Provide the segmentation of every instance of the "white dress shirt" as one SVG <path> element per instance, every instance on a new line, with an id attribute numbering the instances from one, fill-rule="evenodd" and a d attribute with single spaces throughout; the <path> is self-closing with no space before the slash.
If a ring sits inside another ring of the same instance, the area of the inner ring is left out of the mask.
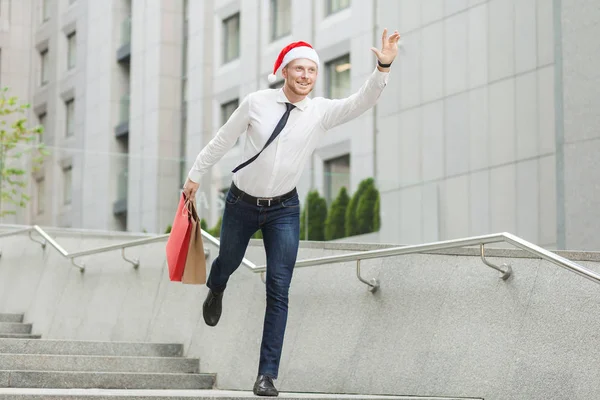
<path id="1" fill-rule="evenodd" d="M 320 97 L 311 99 L 307 97 L 295 105 L 284 128 L 279 135 L 260 155 L 255 161 L 233 174 L 233 181 L 238 188 L 251 195 L 258 197 L 272 197 L 284 194 L 295 188 L 301 176 L 306 163 L 326 131 L 357 117 L 375 105 L 387 83 L 389 72 L 381 72 L 376 68 L 359 91 L 344 99 L 328 99 Z M 240 135 L 246 132 L 247 137 L 241 163 L 253 157 L 263 148 L 286 109 L 285 103 L 289 102 L 282 89 L 265 89 L 247 95 L 228 120 L 219 130 L 216 135 L 202 150 L 197 157 L 188 175 L 191 181 L 198 183 L 202 175 L 223 157 L 226 152 L 232 148 Z"/>

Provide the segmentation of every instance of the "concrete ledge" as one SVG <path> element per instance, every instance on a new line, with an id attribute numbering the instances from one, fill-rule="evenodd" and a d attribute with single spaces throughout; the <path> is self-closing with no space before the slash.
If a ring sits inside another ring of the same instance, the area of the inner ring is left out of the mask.
<path id="1" fill-rule="evenodd" d="M 257 398 L 252 392 L 242 391 L 196 390 L 164 390 L 159 391 L 151 390 L 105 390 L 91 389 L 87 390 L 81 389 L 70 390 L 50 389 L 0 389 L 0 400 L 43 400 L 85 400 L 89 399 L 98 400 L 112 400 L 116 399 L 139 400 L 186 400 L 191 398 L 201 400 L 217 399 L 222 400 L 234 400 L 242 398 Z M 355 395 L 308 393 L 291 393 L 281 392 L 279 398 L 290 400 L 381 400 L 484 400 L 480 398 L 436 397 L 392 396 Z"/>
<path id="2" fill-rule="evenodd" d="M 115 373 L 101 372 L 69 372 L 23 371 L 8 371 L 9 377 L 6 387 L 19 388 L 74 388 L 129 389 L 208 389 L 213 387 L 215 378 L 213 375 L 207 374 L 148 373 L 131 373 L 119 372 Z"/>
<path id="3" fill-rule="evenodd" d="M 199 373 L 199 359 L 187 358 L 149 357 L 92 356 L 72 355 L 0 354 L 0 367 L 5 370 L 42 371 L 66 371 L 89 372 L 114 372 L 159 373 Z"/>
<path id="4" fill-rule="evenodd" d="M 0 334 L 30 334 L 32 329 L 32 324 L 20 323 L 4 322 L 0 322 Z"/>
<path id="5" fill-rule="evenodd" d="M 87 355 L 110 356 L 153 357 L 177 357 L 182 356 L 183 348 L 182 344 L 160 343 L 111 342 L 94 341 L 60 340 L 29 340 L 5 339 L 0 341 L 0 353 L 9 354 L 34 354 L 57 355 Z"/>

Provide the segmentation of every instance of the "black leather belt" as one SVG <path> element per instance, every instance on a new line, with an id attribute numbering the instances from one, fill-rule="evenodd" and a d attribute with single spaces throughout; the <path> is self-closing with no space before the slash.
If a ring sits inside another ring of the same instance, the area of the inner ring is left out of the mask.
<path id="1" fill-rule="evenodd" d="M 297 190 L 295 188 L 289 192 L 279 196 L 262 198 L 263 197 L 255 197 L 246 193 L 241 190 L 232 182 L 230 189 L 233 194 L 237 196 L 242 200 L 248 203 L 258 206 L 270 206 L 278 204 L 293 197 L 297 195 Z"/>

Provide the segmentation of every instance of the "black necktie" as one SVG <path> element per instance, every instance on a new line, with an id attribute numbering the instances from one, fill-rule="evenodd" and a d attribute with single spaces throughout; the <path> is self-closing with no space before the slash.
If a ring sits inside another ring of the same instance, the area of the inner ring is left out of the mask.
<path id="1" fill-rule="evenodd" d="M 246 166 L 255 160 L 262 152 L 266 147 L 272 143 L 274 139 L 278 136 L 286 124 L 289 117 L 290 113 L 295 107 L 292 103 L 286 103 L 286 110 L 285 112 L 276 126 L 273 132 L 268 140 L 260 152 L 250 159 L 243 163 L 237 166 L 232 172 L 235 173 L 240 169 Z"/>

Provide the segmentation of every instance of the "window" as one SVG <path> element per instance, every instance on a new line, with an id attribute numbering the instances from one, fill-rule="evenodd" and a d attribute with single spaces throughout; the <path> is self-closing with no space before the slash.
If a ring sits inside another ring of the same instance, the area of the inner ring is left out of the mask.
<path id="1" fill-rule="evenodd" d="M 42 23 L 50 19 L 50 0 L 42 0 Z"/>
<path id="2" fill-rule="evenodd" d="M 290 34 L 291 32 L 291 0 L 271 0 L 271 21 L 272 25 L 271 30 L 272 30 L 271 39 L 274 40 Z"/>
<path id="3" fill-rule="evenodd" d="M 223 34 L 224 42 L 224 64 L 238 58 L 240 54 L 240 17 L 239 13 L 228 18 L 223 21 L 224 35 Z"/>
<path id="4" fill-rule="evenodd" d="M 236 99 L 235 100 L 225 103 L 221 105 L 221 124 L 225 124 L 229 118 L 238 107 L 239 105 L 239 101 L 240 100 Z"/>
<path id="5" fill-rule="evenodd" d="M 66 107 L 66 137 L 70 137 L 74 135 L 74 125 L 75 105 L 75 101 L 76 100 L 73 99 L 69 100 L 65 103 Z"/>
<path id="6" fill-rule="evenodd" d="M 72 166 L 63 169 L 63 201 L 65 205 L 70 204 L 71 204 L 72 198 Z"/>
<path id="7" fill-rule="evenodd" d="M 49 52 L 47 48 L 40 53 L 41 63 L 41 84 L 42 86 L 48 83 L 49 67 L 49 56 L 48 54 Z"/>
<path id="8" fill-rule="evenodd" d="M 346 153 L 346 155 L 325 161 L 324 163 L 325 183 L 325 198 L 329 205 L 336 198 L 341 188 L 345 186 L 348 191 L 350 188 L 350 155 Z"/>
<path id="9" fill-rule="evenodd" d="M 39 125 L 41 125 L 43 129 L 42 133 L 38 135 L 38 143 L 43 143 L 44 133 L 45 135 L 46 129 L 46 124 L 47 114 L 44 112 L 38 115 L 38 121 Z"/>
<path id="10" fill-rule="evenodd" d="M 350 58 L 349 54 L 327 63 L 326 69 L 327 75 L 327 96 L 331 98 L 344 98 L 350 95 L 351 83 L 351 78 L 350 74 L 351 70 Z"/>
<path id="11" fill-rule="evenodd" d="M 68 70 L 70 70 L 74 68 L 76 64 L 76 32 L 73 32 L 67 36 L 68 46 L 68 57 L 67 64 Z"/>
<path id="12" fill-rule="evenodd" d="M 329 15 L 337 12 L 347 8 L 350 6 L 350 0 L 327 0 L 327 7 L 326 14 Z"/>
<path id="13" fill-rule="evenodd" d="M 37 214 L 41 214 L 44 212 L 45 192 L 45 184 L 44 177 L 40 179 L 36 180 L 36 208 Z"/>
<path id="14" fill-rule="evenodd" d="M 230 101 L 221 105 L 221 125 L 225 124 L 230 117 L 237 108 L 238 108 L 239 104 L 239 99 L 235 99 L 235 100 Z M 240 140 L 239 137 L 238 138 L 235 145 L 238 145 Z"/>

